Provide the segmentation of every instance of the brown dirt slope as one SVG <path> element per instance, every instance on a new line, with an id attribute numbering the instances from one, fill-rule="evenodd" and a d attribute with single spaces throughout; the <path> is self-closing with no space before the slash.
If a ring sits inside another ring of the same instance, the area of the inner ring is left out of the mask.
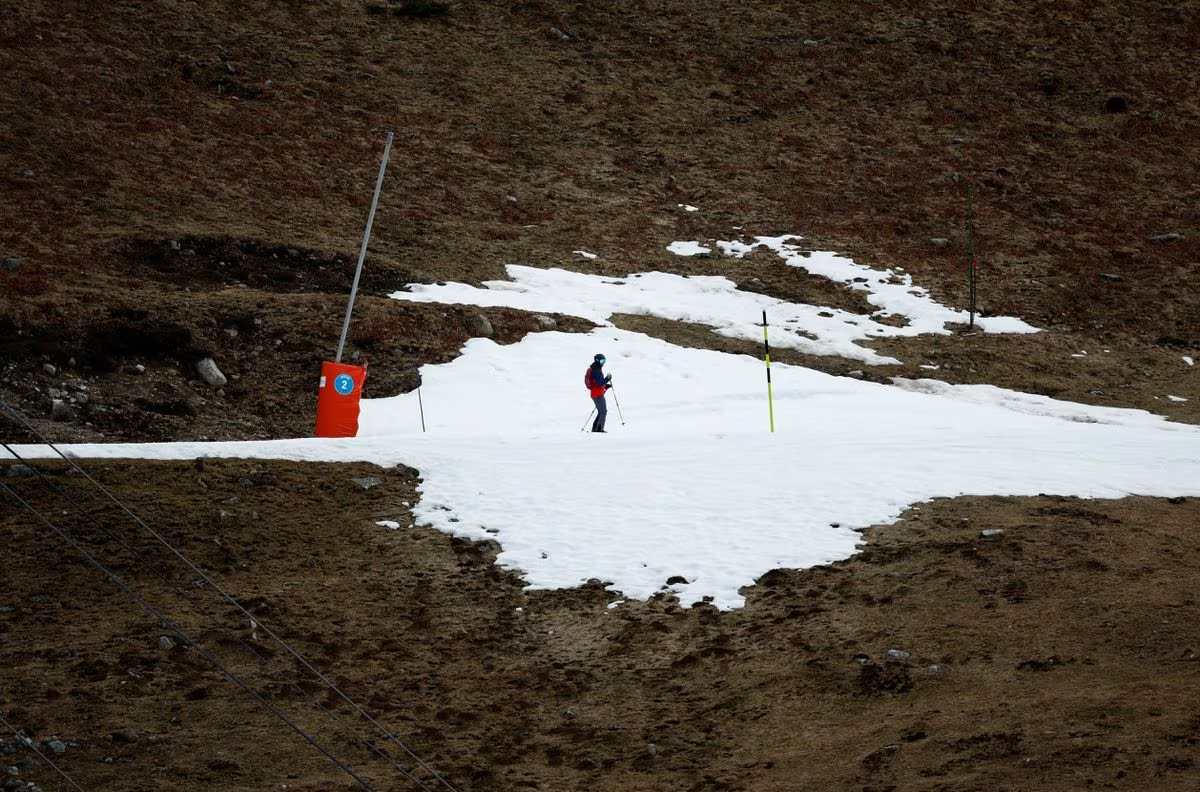
<path id="1" fill-rule="evenodd" d="M 947 499 L 913 509 L 897 524 L 869 532 L 870 547 L 855 558 L 823 568 L 767 572 L 736 613 L 680 607 L 669 597 L 608 607 L 614 596 L 597 584 L 566 592 L 524 592 L 519 579 L 493 565 L 494 550 L 411 525 L 414 471 L 351 466 L 209 460 L 205 464 L 108 462 L 88 469 L 196 565 L 188 569 L 60 463 L 39 476 L 5 476 L 4 481 L 109 566 L 129 588 L 169 615 L 185 637 L 175 634 L 101 576 L 44 526 L 7 510 L 1 523 L 12 547 L 3 600 L 3 716 L 39 740 L 59 740 L 67 750 L 54 758 L 87 790 L 322 789 L 361 788 L 212 667 L 199 652 L 211 652 L 268 703 L 322 741 L 377 790 L 419 789 L 402 771 L 435 788 L 436 781 L 272 640 L 263 627 L 277 633 L 392 734 L 459 790 L 940 790 L 1193 789 L 1200 742 L 1200 718 L 1190 692 L 1200 676 L 1200 642 L 1194 585 L 1200 501 L 1137 499 L 1099 503 L 1059 497 Z M 6 762 L 50 790 L 55 779 L 29 752 L 6 739 Z M 204 580 L 215 581 L 246 610 L 221 599 Z M 88 508 L 96 519 L 79 518 L 64 496 Z M 381 483 L 366 490 L 354 480 L 369 477 Z M 130 550 L 163 574 L 151 575 Z"/>
<path id="2" fill-rule="evenodd" d="M 664 249 L 671 240 L 791 233 L 875 267 L 902 267 L 947 304 L 965 305 L 968 219 L 973 221 L 980 310 L 1021 316 L 1047 332 L 1013 339 L 965 332 L 880 344 L 904 365 L 862 372 L 1001 386 L 1200 421 L 1200 335 L 1197 256 L 1200 237 L 1200 2 L 1061 2 L 1033 11 L 1024 3 L 638 1 L 612 4 L 542 0 L 254 0 L 239 2 L 29 0 L 0 12 L 0 396 L 54 440 L 264 439 L 310 433 L 318 365 L 334 351 L 385 130 L 397 134 L 346 356 L 371 362 L 368 396 L 414 389 L 420 364 L 451 360 L 476 325 L 473 307 L 397 305 L 384 296 L 408 282 L 502 278 L 504 264 L 560 265 L 612 274 L 654 269 L 721 276 L 774 296 L 868 310 L 856 296 L 763 257 L 677 259 Z M 828 568 L 767 573 L 736 614 L 679 608 L 668 599 L 610 609 L 603 588 L 531 593 L 491 563 L 493 550 L 409 526 L 417 473 L 357 466 L 211 462 L 206 466 L 105 463 L 96 475 L 460 790 L 934 790 L 1195 789 L 1196 709 L 1195 501 L 966 498 L 923 506 L 897 525 L 870 531 L 868 552 Z M 108 505 L 89 508 L 175 585 L 162 581 L 39 479 L 2 470 L 0 479 L 99 557 L 192 637 L 159 644 L 166 631 L 5 491 L 0 520 L 9 555 L 0 578 L 0 711 L 87 790 L 352 789 L 356 783 L 203 661 L 211 647 L 265 699 L 315 729 L 378 789 L 420 789 L 334 720 L 354 715 L 203 582 Z M 0 766 L 18 768 L 0 786 L 66 784 L 14 737 L 1 737 Z M 693 326 L 622 316 L 621 324 L 688 344 L 756 353 Z M 542 327 L 522 311 L 485 310 L 500 344 Z M 210 355 L 230 379 L 223 389 L 203 384 L 193 366 Z M 845 375 L 861 366 L 779 352 L 779 358 Z M 83 498 L 83 479 L 51 464 L 48 478 Z M 5 414 L 0 442 L 31 438 Z M 193 612 L 180 592 L 200 598 L 213 619 Z M 393 745 L 381 747 L 407 772 L 413 763 Z M 587 331 L 587 322 L 557 315 L 561 329 Z"/>

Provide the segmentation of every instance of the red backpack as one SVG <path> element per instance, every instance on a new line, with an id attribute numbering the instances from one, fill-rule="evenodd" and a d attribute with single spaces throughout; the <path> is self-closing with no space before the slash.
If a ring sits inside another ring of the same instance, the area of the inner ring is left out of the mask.
<path id="1" fill-rule="evenodd" d="M 585 373 L 584 383 L 586 388 L 590 391 L 595 387 L 595 385 L 591 367 L 589 366 Z"/>

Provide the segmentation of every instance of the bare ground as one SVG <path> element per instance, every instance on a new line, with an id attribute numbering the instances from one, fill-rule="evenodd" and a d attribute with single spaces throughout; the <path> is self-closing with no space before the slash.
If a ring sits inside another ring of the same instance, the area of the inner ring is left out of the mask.
<path id="1" fill-rule="evenodd" d="M 404 283 L 501 278 L 509 262 L 619 274 L 652 269 L 723 276 L 773 296 L 869 311 L 859 296 L 764 257 L 679 259 L 664 250 L 669 241 L 791 233 L 875 267 L 902 267 L 944 303 L 964 307 L 969 246 L 976 252 L 979 310 L 1021 316 L 1047 332 L 1008 338 L 970 332 L 875 343 L 904 364 L 882 368 L 776 350 L 775 359 L 884 382 L 899 377 L 982 383 L 1200 423 L 1200 334 L 1197 280 L 1200 5 L 1061 2 L 1035 13 L 1019 3 L 880 4 L 642 1 L 612 7 L 563 1 L 254 3 L 26 2 L 0 13 L 0 395 L 53 440 L 271 439 L 311 433 L 315 375 L 335 346 L 385 129 L 398 133 L 347 353 L 370 361 L 369 396 L 412 390 L 420 365 L 454 358 L 478 310 L 386 301 Z M 862 554 L 826 568 L 767 572 L 735 613 L 681 607 L 668 596 L 619 606 L 599 582 L 574 591 L 526 592 L 518 575 L 494 566 L 495 547 L 466 543 L 411 524 L 419 470 L 212 460 L 205 463 L 81 463 L 195 565 L 187 567 L 62 463 L 35 466 L 45 477 L 1 469 L 0 523 L 9 553 L 0 582 L 0 714 L 86 790 L 318 790 L 363 788 L 262 706 L 269 703 L 329 747 L 375 789 L 441 788 L 468 790 L 1191 790 L 1197 787 L 1197 500 L 960 498 L 915 506 L 898 524 L 868 529 Z M 0 766 L 17 768 L 0 786 L 70 787 L 11 732 L 0 740 Z M 618 325 L 695 346 L 758 354 L 699 326 L 616 316 Z M 428 765 L 422 768 L 264 632 L 266 626 Z M 540 327 L 528 313 L 487 309 L 500 344 Z M 83 559 L 85 548 L 183 632 L 176 634 Z M 211 355 L 230 379 L 220 390 L 201 383 L 193 364 Z M 262 702 L 215 671 L 205 651 L 245 680 Z M 6 413 L 0 441 L 31 439 Z M 557 315 L 561 330 L 587 331 L 588 322 Z M 52 422 L 52 398 L 71 404 Z"/>

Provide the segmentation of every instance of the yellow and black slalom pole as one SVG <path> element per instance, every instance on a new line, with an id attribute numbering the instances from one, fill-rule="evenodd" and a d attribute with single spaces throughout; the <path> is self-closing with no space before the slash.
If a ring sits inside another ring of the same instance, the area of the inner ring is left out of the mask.
<path id="1" fill-rule="evenodd" d="M 763 320 L 762 324 L 764 332 L 764 351 L 766 370 L 770 422 L 770 431 L 774 434 L 775 428 L 774 423 L 772 388 L 771 379 L 767 316 L 764 308 L 762 316 Z"/>

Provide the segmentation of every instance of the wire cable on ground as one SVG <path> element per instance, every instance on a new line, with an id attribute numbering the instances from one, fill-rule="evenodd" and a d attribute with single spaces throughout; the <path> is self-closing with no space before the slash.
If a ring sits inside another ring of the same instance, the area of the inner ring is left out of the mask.
<path id="1" fill-rule="evenodd" d="M 65 779 L 72 787 L 80 792 L 85 792 L 81 786 L 69 775 L 37 747 L 33 740 L 26 737 L 0 714 L 0 722 L 15 734 L 19 740 L 32 750 L 45 762 Z"/>
<path id="2" fill-rule="evenodd" d="M 29 464 L 29 460 L 23 457 L 8 443 L 0 442 L 0 446 L 16 459 L 25 464 L 35 473 L 42 483 L 70 504 L 85 518 L 116 542 L 147 569 L 178 594 L 188 604 L 226 635 L 231 638 L 262 664 L 266 665 L 266 658 L 193 598 L 189 593 L 169 578 L 119 536 L 105 526 L 91 513 L 35 466 Z M 424 792 L 429 792 L 429 788 L 356 728 L 322 703 L 318 698 L 292 680 L 289 685 L 321 710 L 339 726 L 353 734 L 358 741 L 379 757 L 393 766 L 400 775 Z"/>
<path id="3" fill-rule="evenodd" d="M 64 453 L 4 400 L 0 398 L 0 406 L 7 410 L 17 422 L 82 475 L 140 526 L 149 533 L 228 602 L 250 619 L 255 618 L 239 602 L 182 554 L 164 537 L 147 524 L 106 488 L 96 480 L 73 459 Z M 411 748 L 373 718 L 334 683 L 266 625 L 256 620 L 267 635 L 354 710 L 357 714 L 368 722 L 450 792 L 458 792 L 456 788 L 416 754 Z"/>
<path id="4" fill-rule="evenodd" d="M 185 642 L 191 645 L 216 668 L 317 749 L 369 792 L 375 792 L 374 788 L 312 736 L 262 697 L 214 656 L 193 640 L 180 628 L 129 587 L 122 579 L 89 553 L 73 539 L 6 484 L 0 480 L 0 489 L 8 493 L 12 498 L 37 517 L 64 540 L 93 566 L 128 595 L 136 600 L 144 609 Z"/>

